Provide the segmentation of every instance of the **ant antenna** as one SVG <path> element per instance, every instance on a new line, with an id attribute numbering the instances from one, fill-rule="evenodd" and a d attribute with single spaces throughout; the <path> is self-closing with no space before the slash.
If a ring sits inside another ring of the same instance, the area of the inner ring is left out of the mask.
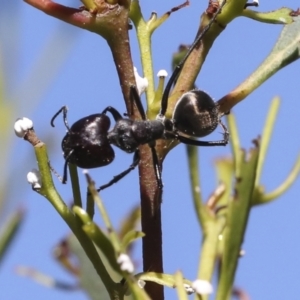
<path id="1" fill-rule="evenodd" d="M 168 102 L 169 93 L 174 82 L 178 76 L 185 62 L 191 53 L 199 42 L 210 28 L 225 4 L 227 0 L 224 0 L 222 4 L 219 7 L 209 23 L 197 37 L 182 60 L 176 67 L 167 84 L 162 97 L 161 106 L 160 113 L 159 111 L 159 116 L 164 116 L 166 112 L 167 108 Z"/>

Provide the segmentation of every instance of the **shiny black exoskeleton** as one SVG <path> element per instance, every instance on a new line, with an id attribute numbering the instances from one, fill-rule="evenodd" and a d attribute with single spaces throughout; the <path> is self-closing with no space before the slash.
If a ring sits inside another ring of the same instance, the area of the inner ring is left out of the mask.
<path id="1" fill-rule="evenodd" d="M 162 189 L 161 172 L 157 155 L 155 148 L 155 142 L 159 139 L 175 139 L 183 143 L 198 146 L 219 146 L 228 144 L 229 133 L 226 128 L 222 123 L 220 119 L 221 115 L 218 107 L 208 94 L 199 90 L 193 90 L 186 93 L 179 99 L 176 105 L 171 120 L 164 117 L 167 110 L 169 93 L 181 70 L 187 58 L 208 30 L 225 3 L 225 0 L 208 25 L 198 36 L 184 58 L 175 69 L 167 84 L 162 97 L 161 108 L 156 120 L 148 120 L 144 110 L 138 93 L 135 86 L 131 86 L 130 92 L 132 100 L 136 105 L 143 120 L 135 121 L 129 118 L 125 118 L 114 108 L 110 106 L 106 108 L 99 114 L 95 114 L 82 118 L 69 127 L 67 121 L 67 108 L 64 106 L 54 115 L 51 121 L 51 125 L 54 126 L 54 119 L 62 112 L 65 125 L 67 129 L 67 133 L 62 141 L 62 147 L 65 160 L 63 179 L 64 184 L 67 179 L 67 164 L 70 163 L 82 168 L 95 168 L 107 165 L 113 161 L 114 157 L 114 151 L 111 145 L 116 146 L 128 153 L 134 153 L 133 161 L 129 168 L 116 176 L 109 182 L 98 189 L 98 191 L 102 190 L 117 182 L 137 166 L 140 160 L 139 150 L 139 146 L 145 144 L 149 144 L 152 152 L 153 164 L 159 188 Z M 200 141 L 193 138 L 198 137 L 203 137 L 213 132 L 218 125 L 222 127 L 224 132 L 224 136 L 223 140 L 215 141 Z M 115 122 L 114 127 L 110 130 L 110 120 L 106 113 L 111 114 Z"/>

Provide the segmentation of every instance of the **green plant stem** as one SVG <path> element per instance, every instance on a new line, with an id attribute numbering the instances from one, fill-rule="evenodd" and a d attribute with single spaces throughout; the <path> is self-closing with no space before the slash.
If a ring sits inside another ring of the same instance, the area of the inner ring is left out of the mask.
<path id="1" fill-rule="evenodd" d="M 187 149 L 192 193 L 193 197 L 193 201 L 199 224 L 202 229 L 203 235 L 203 241 L 201 251 L 201 256 L 199 262 L 197 278 L 205 280 L 211 281 L 212 276 L 214 271 L 217 254 L 218 238 L 221 231 L 218 221 L 214 216 L 212 212 L 210 212 L 208 207 L 203 205 L 200 189 L 200 185 L 198 156 L 198 148 L 194 146 L 189 145 L 185 148 Z M 207 299 L 207 296 L 203 295 L 201 299 Z"/>
<path id="2" fill-rule="evenodd" d="M 116 291 L 113 287 L 114 283 L 105 269 L 97 251 L 93 243 L 87 236 L 82 229 L 82 223 L 73 213 L 67 206 L 57 192 L 54 186 L 48 161 L 49 161 L 47 153 L 46 145 L 40 141 L 34 148 L 38 164 L 39 170 L 41 174 L 42 182 L 42 187 L 39 191 L 39 193 L 49 200 L 49 201 L 64 220 L 78 239 L 80 243 L 96 270 L 101 279 L 105 285 L 112 299 L 119 299 L 119 296 L 115 295 Z"/>
<path id="3" fill-rule="evenodd" d="M 146 90 L 147 107 L 150 109 L 151 108 L 151 104 L 154 99 L 154 79 L 152 59 L 151 36 L 152 32 L 149 29 L 149 25 L 157 16 L 153 14 L 148 22 L 145 22 L 139 5 L 139 1 L 135 0 L 131 2 L 130 13 L 130 17 L 135 25 L 139 47 L 141 60 L 143 71 L 143 76 L 147 78 L 148 82 L 148 86 Z"/>
<path id="4" fill-rule="evenodd" d="M 206 228 L 204 236 L 201 250 L 201 254 L 199 264 L 197 278 L 204 280 L 211 281 L 214 271 L 216 262 L 218 245 L 219 240 L 219 236 L 222 229 L 220 228 L 218 223 L 215 219 L 211 221 L 207 221 L 205 225 Z M 208 295 L 202 295 L 201 300 L 205 300 L 208 299 Z"/>
<path id="5" fill-rule="evenodd" d="M 85 174 L 85 175 L 87 179 L 89 192 L 91 193 L 93 199 L 97 206 L 99 210 L 107 230 L 108 234 L 110 238 L 110 241 L 113 245 L 116 252 L 116 253 L 120 253 L 121 249 L 121 244 L 117 235 L 115 231 L 104 206 L 104 204 L 97 191 L 95 188 L 94 183 L 88 173 Z"/>
<path id="6" fill-rule="evenodd" d="M 241 168 L 240 170 L 242 156 L 240 154 L 240 149 L 241 149 L 238 132 L 237 126 L 234 114 L 229 114 L 227 117 L 228 128 L 230 133 L 230 139 L 231 143 L 230 144 L 234 162 L 235 174 L 238 178 L 240 175 Z"/>
<path id="7" fill-rule="evenodd" d="M 261 65 L 243 82 L 236 88 L 228 94 L 221 98 L 218 102 L 221 112 L 225 113 L 227 112 L 238 103 L 244 99 L 252 92 L 269 78 L 281 69 L 298 59 L 300 56 L 299 46 L 300 30 L 300 18 L 298 17 L 293 23 L 285 26 L 284 27 L 279 38 L 271 52 Z"/>
<path id="8" fill-rule="evenodd" d="M 180 300 L 188 300 L 188 297 L 186 292 L 184 288 L 183 276 L 181 272 L 177 271 L 174 276 L 175 281 L 176 285 L 177 292 L 178 298 Z"/>
<path id="9" fill-rule="evenodd" d="M 236 183 L 234 187 L 235 193 L 232 200 L 229 202 L 227 215 L 226 226 L 224 233 L 224 246 L 221 258 L 221 265 L 219 278 L 219 283 L 216 300 L 228 300 L 230 299 L 240 252 L 250 211 L 254 188 L 257 165 L 259 153 L 259 148 L 257 146 L 251 150 L 246 160 L 246 153 L 241 150 L 239 155 L 242 155 L 240 177 L 236 177 Z"/>
<path id="10" fill-rule="evenodd" d="M 186 148 L 188 157 L 188 161 L 190 177 L 191 189 L 193 198 L 193 202 L 198 221 L 200 225 L 203 229 L 205 220 L 204 219 L 204 206 L 202 200 L 201 190 L 200 183 L 199 168 L 198 151 L 198 147 L 190 145 L 187 145 Z"/>

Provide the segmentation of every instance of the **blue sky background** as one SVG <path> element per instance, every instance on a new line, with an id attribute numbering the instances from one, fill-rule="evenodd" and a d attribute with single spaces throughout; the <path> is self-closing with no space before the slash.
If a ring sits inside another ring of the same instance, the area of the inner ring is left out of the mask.
<path id="1" fill-rule="evenodd" d="M 114 106 L 122 113 L 125 109 L 113 60 L 106 42 L 95 34 L 78 29 L 46 15 L 21 1 L 2 1 L 0 16 L 1 55 L 5 78 L 5 94 L 7 101 L 15 101 L 16 107 L 11 122 L 12 147 L 5 171 L 13 175 L 14 181 L 10 183 L 6 214 L 22 205 L 27 211 L 25 222 L 1 266 L 0 273 L 1 286 L 0 299 L 16 300 L 23 299 L 25 294 L 27 299 L 63 299 L 82 300 L 87 298 L 82 292 L 69 293 L 48 289 L 16 274 L 14 268 L 19 265 L 30 266 L 54 277 L 72 283 L 73 279 L 56 264 L 51 253 L 55 245 L 69 233 L 69 229 L 46 200 L 32 191 L 26 180 L 26 173 L 36 166 L 34 154 L 28 143 L 14 137 L 13 124 L 16 118 L 24 116 L 32 118 L 38 136 L 48 143 L 51 162 L 54 168 L 62 174 L 63 162 L 60 146 L 65 130 L 62 121 L 57 120 L 55 129 L 50 127 L 50 118 L 63 105 L 69 105 L 69 123 L 90 114 L 100 112 L 108 105 Z M 251 213 L 243 247 L 247 253 L 240 261 L 235 283 L 247 291 L 252 299 L 298 299 L 300 278 L 299 239 L 300 218 L 299 177 L 290 190 L 281 198 L 270 204 L 254 208 Z M 271 191 L 283 181 L 292 167 L 300 151 L 299 126 L 299 80 L 300 76 L 299 61 L 282 70 L 254 92 L 233 110 L 237 118 L 242 146 L 248 149 L 251 145 L 251 140 L 261 134 L 268 109 L 273 96 L 281 96 L 281 106 L 261 180 L 267 191 Z M 196 82 L 198 87 L 208 92 L 217 100 L 234 88 L 256 69 L 270 51 L 282 29 L 281 25 L 261 24 L 245 18 L 238 18 L 231 23 L 216 41 Z M 178 269 L 182 270 L 186 278 L 195 279 L 197 270 L 201 237 L 193 207 L 188 177 L 187 160 L 184 145 L 179 145 L 166 158 L 163 171 L 164 197 L 162 208 L 164 245 L 164 267 L 166 273 L 173 273 Z M 170 74 L 171 57 L 180 43 L 189 44 L 194 38 L 199 19 L 199 14 L 207 5 L 207 1 L 191 1 L 190 6 L 173 14 L 169 20 L 154 33 L 152 46 L 155 71 L 166 68 Z M 113 222 L 117 226 L 129 210 L 139 202 L 138 173 L 134 171 L 128 176 L 101 194 Z M 217 184 L 213 163 L 214 158 L 230 154 L 230 147 L 204 148 L 199 149 L 201 166 L 201 183 L 205 200 Z M 99 185 L 107 182 L 116 174 L 128 167 L 133 157 L 116 149 L 116 160 L 104 169 L 96 169 L 89 171 Z M 145 19 L 155 10 L 159 16 L 181 1 L 140 1 Z M 297 9 L 300 3 L 295 0 L 275 1 L 271 2 L 262 0 L 258 10 L 267 11 L 285 6 Z M 134 62 L 141 73 L 140 61 L 134 29 L 130 34 Z M 57 188 L 67 203 L 71 202 L 71 191 L 70 184 L 63 186 L 57 180 Z M 139 245 L 135 253 L 135 259 L 142 265 Z M 175 299 L 174 291 L 168 289 L 165 299 Z M 78 1 L 63 1 L 65 5 L 80 6 Z M 206 139 L 217 139 L 221 136 L 216 132 Z"/>

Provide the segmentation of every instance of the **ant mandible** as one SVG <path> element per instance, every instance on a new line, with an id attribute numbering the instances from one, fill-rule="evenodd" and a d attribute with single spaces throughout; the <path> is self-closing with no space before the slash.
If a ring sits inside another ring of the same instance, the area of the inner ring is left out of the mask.
<path id="1" fill-rule="evenodd" d="M 62 113 L 67 132 L 62 141 L 62 148 L 65 161 L 62 182 L 66 184 L 67 178 L 67 168 L 68 162 L 85 169 L 101 167 L 110 164 L 114 158 L 114 151 L 111 145 L 117 146 L 122 150 L 128 153 L 134 153 L 133 161 L 129 168 L 117 175 L 110 181 L 97 190 L 100 191 L 119 181 L 137 166 L 140 160 L 139 146 L 145 144 L 149 144 L 152 154 L 154 168 L 159 190 L 161 191 L 163 186 L 161 176 L 161 171 L 155 147 L 156 140 L 161 139 L 175 139 L 185 144 L 200 146 L 224 146 L 228 143 L 229 135 L 227 129 L 220 119 L 222 115 L 219 112 L 219 108 L 209 95 L 203 91 L 198 90 L 194 90 L 184 93 L 177 102 L 171 120 L 164 117 L 167 110 L 169 94 L 172 86 L 176 80 L 186 60 L 208 30 L 225 4 L 226 0 L 224 0 L 208 24 L 197 37 L 181 62 L 177 65 L 166 86 L 162 98 L 160 111 L 155 120 L 148 120 L 141 102 L 140 97 L 134 84 L 130 88 L 130 97 L 135 102 L 142 119 L 136 121 L 129 118 L 125 118 L 114 108 L 110 106 L 104 109 L 101 113 L 90 115 L 79 120 L 69 127 L 67 120 L 67 109 L 65 105 L 55 114 L 51 120 L 51 124 L 54 128 L 54 121 L 57 116 Z M 215 130 L 218 124 L 223 128 L 223 140 L 215 141 L 204 141 L 196 140 L 189 137 L 202 137 L 206 136 Z M 107 112 L 111 114 L 116 123 L 114 127 L 109 131 L 110 121 Z"/>

